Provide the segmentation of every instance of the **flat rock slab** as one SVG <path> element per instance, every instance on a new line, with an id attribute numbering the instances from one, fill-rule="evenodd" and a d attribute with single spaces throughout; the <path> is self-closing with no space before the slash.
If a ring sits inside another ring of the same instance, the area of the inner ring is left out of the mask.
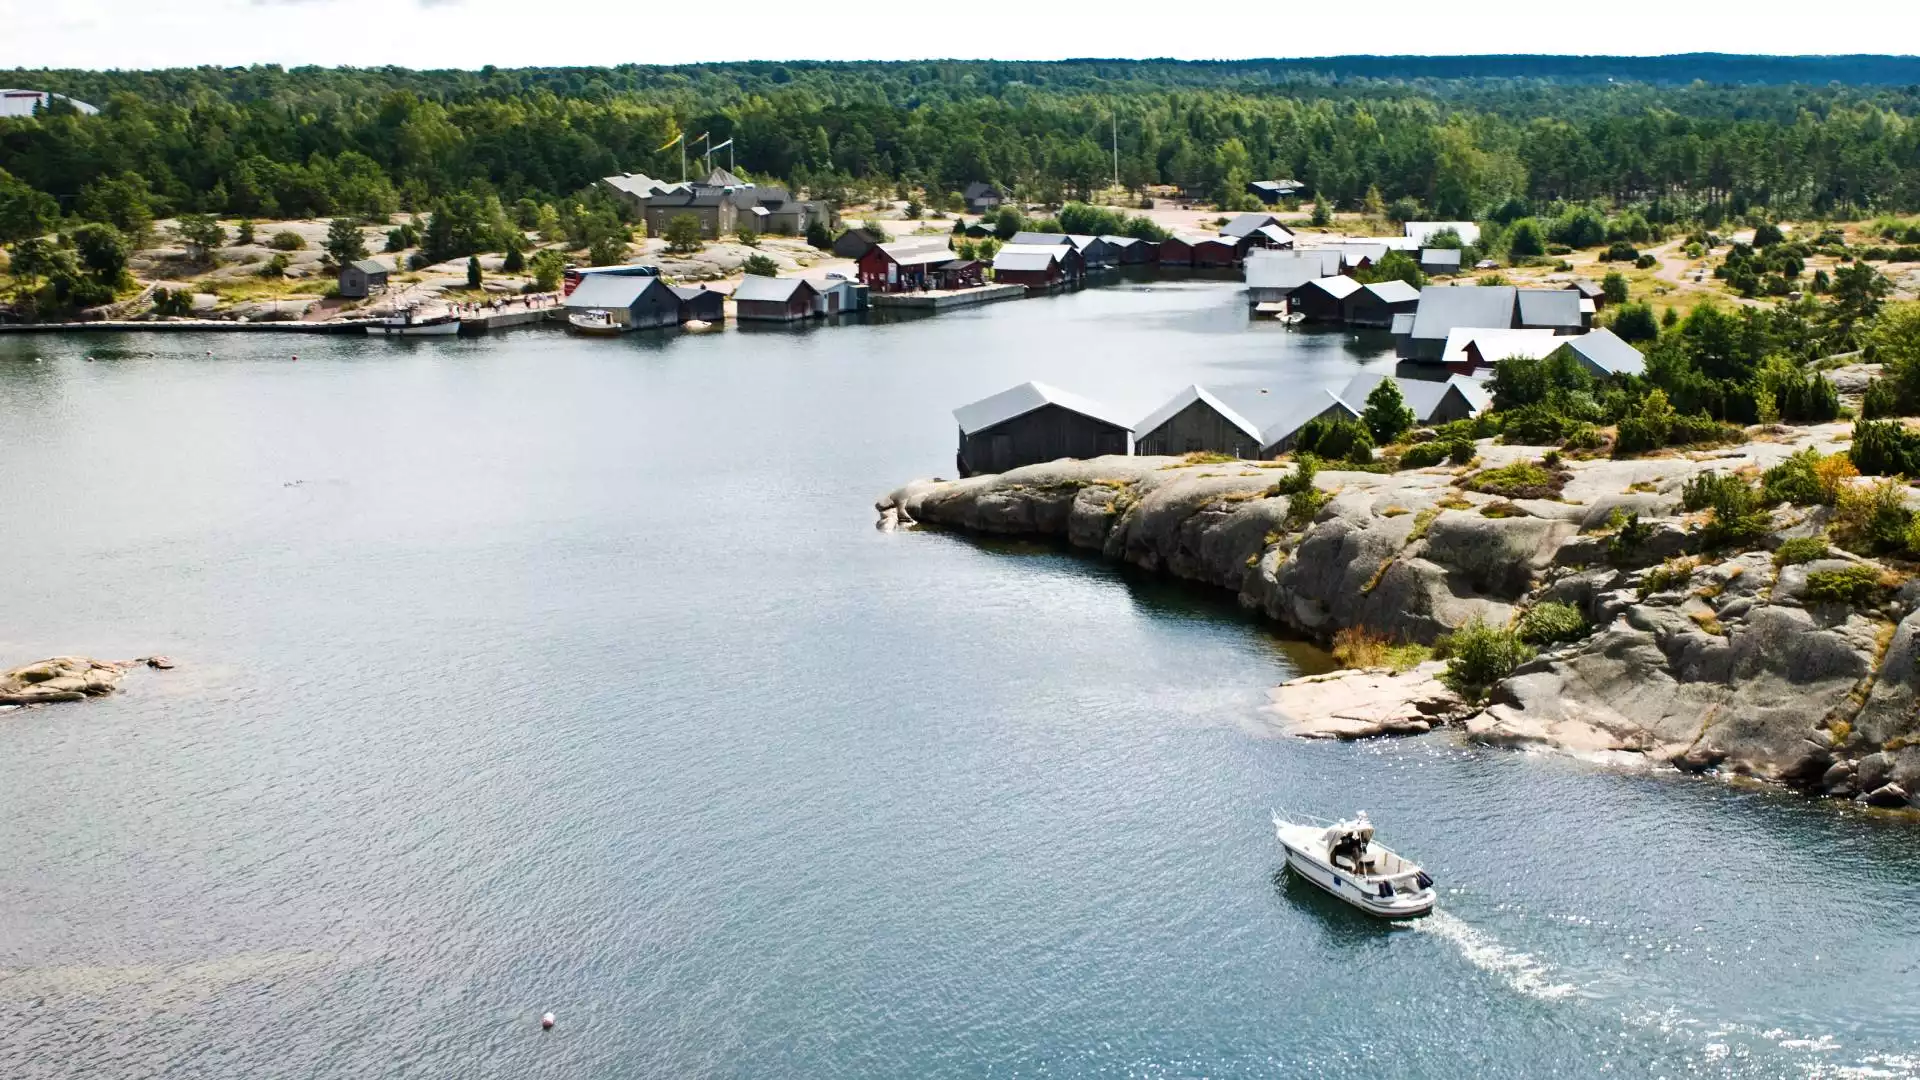
<path id="1" fill-rule="evenodd" d="M 1377 736 L 1423 733 L 1469 711 L 1461 700 L 1436 680 L 1446 664 L 1431 660 L 1399 674 L 1387 669 L 1351 669 L 1293 679 L 1272 689 L 1266 711 L 1275 717 L 1284 733 L 1298 737 L 1352 740 Z"/>
<path id="2" fill-rule="evenodd" d="M 104 695 L 114 691 L 131 665 L 73 656 L 51 658 L 0 673 L 0 705 L 24 705 L 81 700 L 87 697 Z"/>

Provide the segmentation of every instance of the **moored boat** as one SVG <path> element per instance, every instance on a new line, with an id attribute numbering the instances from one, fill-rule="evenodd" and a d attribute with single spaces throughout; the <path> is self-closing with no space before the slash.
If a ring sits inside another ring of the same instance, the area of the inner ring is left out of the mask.
<path id="1" fill-rule="evenodd" d="M 576 332 L 589 335 L 616 335 L 624 329 L 621 325 L 615 322 L 608 311 L 601 309 L 590 309 L 568 313 L 569 328 Z"/>
<path id="2" fill-rule="evenodd" d="M 1286 852 L 1288 866 L 1305 879 L 1362 911 L 1384 918 L 1409 918 L 1429 914 L 1434 904 L 1433 879 L 1416 864 L 1373 842 L 1374 828 L 1363 810 L 1356 818 L 1332 823 L 1320 822 L 1293 823 L 1274 814 L 1275 833 Z"/>
<path id="3" fill-rule="evenodd" d="M 460 321 L 451 314 L 422 318 L 416 318 L 410 309 L 384 320 L 371 329 L 390 336 L 437 336 L 454 335 L 459 332 Z"/>

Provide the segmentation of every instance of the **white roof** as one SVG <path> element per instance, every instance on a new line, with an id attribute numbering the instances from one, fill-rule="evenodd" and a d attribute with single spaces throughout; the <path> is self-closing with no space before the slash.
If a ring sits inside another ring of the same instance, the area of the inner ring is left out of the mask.
<path id="1" fill-rule="evenodd" d="M 1026 414 L 1050 404 L 1131 431 L 1130 423 L 1107 406 L 1039 382 L 1028 382 L 957 409 L 953 414 L 963 433 L 971 434 Z"/>
<path id="2" fill-rule="evenodd" d="M 1516 356 L 1532 359 L 1542 359 L 1569 340 L 1549 329 L 1521 329 L 1457 327 L 1448 332 L 1442 358 L 1442 363 L 1464 363 L 1467 359 L 1466 351 L 1469 344 L 1477 345 L 1482 358 L 1490 364 Z"/>
<path id="3" fill-rule="evenodd" d="M 1645 370 L 1645 357 L 1632 345 L 1620 338 L 1611 329 L 1601 328 L 1586 334 L 1559 338 L 1561 343 L 1607 374 L 1643 374 Z"/>
<path id="4" fill-rule="evenodd" d="M 1008 243 L 997 249 L 996 255 L 1006 253 L 1043 255 L 1052 260 L 1064 261 L 1066 251 L 1072 246 L 1064 243 L 1059 245 L 1025 244 Z"/>
<path id="5" fill-rule="evenodd" d="M 82 114 L 95 116 L 99 111 L 96 106 L 57 93 L 27 89 L 0 89 L 0 117 L 27 117 L 33 114 L 36 107 L 48 104 L 53 99 L 64 100 Z"/>
<path id="6" fill-rule="evenodd" d="M 566 298 L 564 305 L 569 308 L 629 308 L 644 291 L 662 283 L 658 277 L 597 274 L 585 277 Z"/>
<path id="7" fill-rule="evenodd" d="M 1390 280 L 1366 284 L 1363 288 L 1385 303 L 1417 302 L 1420 291 L 1407 282 L 1397 279 Z"/>
<path id="8" fill-rule="evenodd" d="M 1184 388 L 1135 425 L 1134 430 L 1143 435 L 1151 432 L 1197 401 L 1205 403 L 1231 424 L 1263 446 L 1261 428 L 1203 387 L 1193 384 Z"/>
<path id="9" fill-rule="evenodd" d="M 1464 244 L 1477 244 L 1481 234 L 1476 223 L 1469 221 L 1411 221 L 1404 223 L 1405 236 L 1421 246 L 1425 246 L 1433 234 L 1449 229 L 1454 230 Z"/>
<path id="10" fill-rule="evenodd" d="M 1059 261 L 1058 255 L 1050 251 L 1037 251 L 1030 248 L 1010 251 L 1003 248 L 995 254 L 991 266 L 997 271 L 1005 270 L 1018 271 L 1044 271 Z"/>
<path id="11" fill-rule="evenodd" d="M 1314 279 L 1306 283 L 1303 287 L 1316 287 L 1326 292 L 1336 299 L 1343 300 L 1362 288 L 1361 284 L 1350 277 L 1336 275 Z"/>

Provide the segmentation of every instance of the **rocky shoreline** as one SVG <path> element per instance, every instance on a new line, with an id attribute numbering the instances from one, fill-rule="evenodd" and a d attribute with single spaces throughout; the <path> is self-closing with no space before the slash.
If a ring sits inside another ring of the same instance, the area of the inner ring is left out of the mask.
<path id="1" fill-rule="evenodd" d="M 1434 681 L 1438 662 L 1404 673 L 1344 672 L 1295 680 L 1274 690 L 1272 707 L 1290 734 L 1351 739 L 1455 725 L 1470 739 L 1488 744 L 1537 746 L 1762 778 L 1806 791 L 1886 806 L 1909 805 L 1920 787 L 1920 587 L 1895 568 L 1833 548 L 1814 561 L 1778 566 L 1773 551 L 1790 539 L 1824 536 L 1832 509 L 1826 506 L 1773 508 L 1766 536 L 1745 550 L 1716 553 L 1700 540 L 1707 515 L 1682 510 L 1682 486 L 1701 472 L 1765 469 L 1806 447 L 1826 454 L 1846 448 L 1851 428 L 1840 424 L 1754 430 L 1744 445 L 1637 459 L 1566 460 L 1557 498 L 1502 498 L 1461 487 L 1469 471 L 1540 459 L 1544 449 L 1480 442 L 1474 469 L 1442 466 L 1386 474 L 1326 468 L 1313 483 L 1330 497 L 1308 521 L 1289 523 L 1290 497 L 1272 490 L 1287 469 L 1268 462 L 1189 463 L 1181 458 L 1117 457 L 1047 463 L 992 476 L 911 482 L 876 503 L 882 525 L 927 525 L 979 534 L 1053 539 L 1146 569 L 1227 590 L 1288 631 L 1324 642 L 1353 627 L 1402 643 L 1432 644 L 1476 617 L 1503 627 L 1546 600 L 1576 607 L 1586 621 L 1585 636 L 1543 650 L 1496 684 L 1484 708 L 1467 707 Z M 1808 575 L 1852 567 L 1870 568 L 1881 584 L 1872 597 L 1848 604 L 1808 596 Z M 1613 540 L 1627 514 L 1637 515 L 1642 530 L 1627 553 Z"/>
<path id="2" fill-rule="evenodd" d="M 163 655 L 118 662 L 106 661 L 80 656 L 56 656 L 0 673 L 0 707 L 11 708 L 78 701 L 113 693 L 130 670 L 141 665 L 156 669 L 172 669 L 174 663 Z"/>

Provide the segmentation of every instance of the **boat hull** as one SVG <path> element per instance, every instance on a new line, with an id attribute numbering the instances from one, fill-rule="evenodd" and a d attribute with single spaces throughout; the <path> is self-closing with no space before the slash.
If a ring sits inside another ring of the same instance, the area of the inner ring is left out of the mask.
<path id="1" fill-rule="evenodd" d="M 1279 839 L 1286 854 L 1288 867 L 1301 877 L 1352 906 L 1373 916 L 1388 919 L 1416 918 L 1430 913 L 1434 905 L 1433 889 L 1428 888 L 1409 894 L 1398 894 L 1384 898 L 1379 896 L 1373 886 L 1322 861 L 1307 849 L 1305 838 L 1291 842 L 1283 829 Z M 1317 830 L 1303 830 L 1309 837 Z"/>
<path id="2" fill-rule="evenodd" d="M 388 336 L 445 336 L 456 335 L 459 330 L 459 324 L 456 320 L 447 322 L 418 324 L 399 326 L 381 326 L 374 329 Z"/>

